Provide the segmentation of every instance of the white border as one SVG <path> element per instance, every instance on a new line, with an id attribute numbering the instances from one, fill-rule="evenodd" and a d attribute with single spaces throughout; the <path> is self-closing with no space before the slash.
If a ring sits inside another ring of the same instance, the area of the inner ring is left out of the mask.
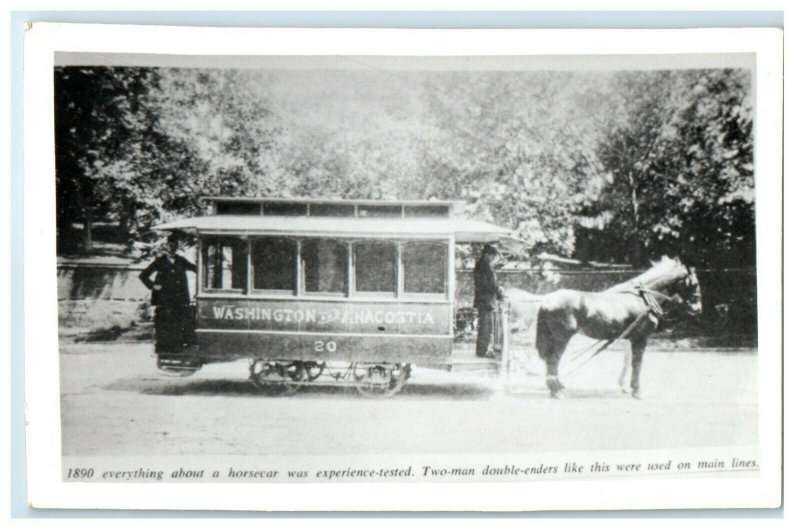
<path id="1" fill-rule="evenodd" d="M 324 56 L 347 55 L 453 56 L 556 55 L 634 55 L 648 53 L 664 54 L 749 53 L 754 51 L 753 39 L 761 40 L 771 33 L 778 40 L 782 32 L 776 29 L 747 29 L 603 30 L 453 29 L 426 30 L 422 29 L 260 28 L 194 28 L 174 26 L 133 26 L 36 23 L 35 40 L 49 42 L 48 50 L 104 54 L 117 53 L 194 55 L 311 55 Z"/>
<path id="2" fill-rule="evenodd" d="M 699 508 L 708 507 L 774 507 L 780 504 L 781 440 L 780 332 L 781 256 L 780 240 L 781 200 L 782 32 L 768 29 L 717 30 L 505 30 L 233 29 L 38 24 L 25 35 L 25 326 L 26 366 L 26 391 L 29 497 L 33 506 L 148 509 L 325 510 L 531 510 Z M 575 55 L 649 53 L 691 54 L 704 53 L 755 53 L 757 58 L 756 142 L 759 333 L 760 473 L 757 479 L 696 478 L 473 484 L 334 484 L 275 485 L 211 484 L 206 485 L 62 483 L 61 478 L 59 364 L 51 361 L 58 349 L 56 295 L 55 230 L 52 67 L 54 50 L 99 53 L 150 53 L 240 55 L 278 54 L 343 55 Z"/>

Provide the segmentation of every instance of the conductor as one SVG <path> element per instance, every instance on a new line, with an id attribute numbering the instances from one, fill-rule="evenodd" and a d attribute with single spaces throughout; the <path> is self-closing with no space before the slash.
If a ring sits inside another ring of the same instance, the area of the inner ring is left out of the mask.
<path id="1" fill-rule="evenodd" d="M 194 342 L 193 321 L 190 305 L 190 297 L 186 271 L 197 272 L 196 265 L 176 253 L 181 245 L 177 234 L 173 233 L 168 237 L 165 251 L 140 273 L 139 278 L 146 287 L 152 291 L 151 304 L 155 306 L 156 353 L 179 353 L 186 347 Z M 155 280 L 150 279 L 155 273 Z"/>
<path id="2" fill-rule="evenodd" d="M 493 335 L 495 331 L 493 313 L 498 308 L 498 301 L 505 300 L 502 288 L 498 286 L 494 269 L 500 260 L 500 252 L 496 247 L 490 244 L 486 244 L 473 272 L 475 294 L 474 299 L 474 306 L 478 311 L 478 330 L 476 350 L 476 355 L 480 357 L 493 358 L 495 354 L 489 350 Z"/>

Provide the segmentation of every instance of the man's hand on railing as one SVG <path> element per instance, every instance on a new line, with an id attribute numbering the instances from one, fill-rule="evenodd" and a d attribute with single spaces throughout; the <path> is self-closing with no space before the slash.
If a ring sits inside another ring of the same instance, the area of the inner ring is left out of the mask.
<path id="1" fill-rule="evenodd" d="M 504 290 L 502 287 L 498 287 L 497 290 L 497 298 L 501 303 L 501 304 L 505 305 L 509 304 L 509 299 L 506 295 Z"/>

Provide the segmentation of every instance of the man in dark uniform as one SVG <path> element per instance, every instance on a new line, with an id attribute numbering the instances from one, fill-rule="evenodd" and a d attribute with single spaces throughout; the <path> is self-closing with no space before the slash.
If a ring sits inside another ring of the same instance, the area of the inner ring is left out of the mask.
<path id="1" fill-rule="evenodd" d="M 474 306 L 478 311 L 478 330 L 476 352 L 477 357 L 487 357 L 491 358 L 495 355 L 490 350 L 494 328 L 494 319 L 493 314 L 498 306 L 498 301 L 504 300 L 503 289 L 498 286 L 494 269 L 500 260 L 500 251 L 491 244 L 486 244 L 473 272 L 475 294 L 474 299 Z"/>
<path id="2" fill-rule="evenodd" d="M 179 353 L 194 341 L 193 319 L 190 307 L 190 297 L 186 271 L 197 272 L 196 265 L 177 254 L 179 243 L 178 236 L 173 233 L 168 238 L 165 252 L 158 256 L 138 277 L 152 293 L 151 303 L 155 306 L 156 353 Z M 155 281 L 150 280 L 155 272 Z"/>

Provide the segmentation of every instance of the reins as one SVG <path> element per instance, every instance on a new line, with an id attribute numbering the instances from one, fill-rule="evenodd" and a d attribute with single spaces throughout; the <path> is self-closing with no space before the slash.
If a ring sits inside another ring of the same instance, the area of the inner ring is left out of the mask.
<path id="1" fill-rule="evenodd" d="M 638 287 L 633 290 L 627 292 L 641 296 L 647 305 L 649 310 L 653 312 L 655 316 L 660 317 L 664 316 L 665 312 L 655 297 L 659 297 L 663 300 L 673 300 L 673 297 L 651 289 L 643 287 Z"/>
<path id="2" fill-rule="evenodd" d="M 622 339 L 625 339 L 651 314 L 657 318 L 662 317 L 665 312 L 655 297 L 659 296 L 665 300 L 669 300 L 673 298 L 660 292 L 643 287 L 635 287 L 633 290 L 622 292 L 636 295 L 642 297 L 648 309 L 643 312 L 617 337 L 609 340 L 599 340 L 571 358 L 570 362 L 574 362 L 592 350 L 598 345 L 604 342 L 606 342 L 583 362 L 579 364 L 564 375 L 570 375 L 586 365 L 593 359 L 615 342 Z"/>

